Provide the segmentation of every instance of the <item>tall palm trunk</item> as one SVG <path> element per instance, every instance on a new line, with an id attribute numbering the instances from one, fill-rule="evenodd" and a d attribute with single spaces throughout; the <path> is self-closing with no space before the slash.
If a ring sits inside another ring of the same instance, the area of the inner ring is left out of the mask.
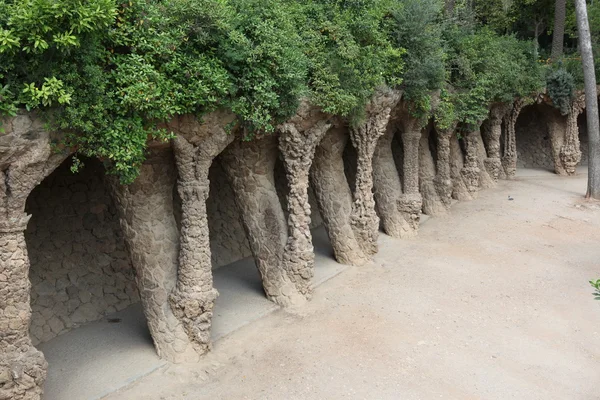
<path id="1" fill-rule="evenodd" d="M 552 60 L 555 61 L 561 58 L 563 54 L 564 33 L 565 29 L 566 9 L 566 0 L 556 0 L 555 2 L 554 27 L 552 44 L 551 57 Z"/>
<path id="2" fill-rule="evenodd" d="M 588 185 L 586 198 L 600 199 L 600 132 L 595 72 L 588 18 L 587 17 L 587 9 L 585 0 L 575 0 L 580 50 L 583 65 L 585 89 L 588 136 L 589 144 L 588 179 Z"/>

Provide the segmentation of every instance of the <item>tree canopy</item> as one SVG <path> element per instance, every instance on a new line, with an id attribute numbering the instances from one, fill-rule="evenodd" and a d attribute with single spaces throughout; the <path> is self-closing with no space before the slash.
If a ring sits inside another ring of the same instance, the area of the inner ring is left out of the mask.
<path id="1" fill-rule="evenodd" d="M 485 118 L 492 103 L 513 101 L 516 97 L 527 96 L 556 81 L 567 82 L 570 74 L 574 88 L 579 82 L 571 48 L 559 66 L 543 63 L 551 42 L 543 40 L 551 28 L 553 0 L 495 1 L 455 0 L 452 8 L 437 0 L 0 0 L 0 113 L 5 116 L 14 115 L 19 108 L 39 109 L 53 126 L 66 132 L 65 145 L 84 155 L 100 157 L 126 183 L 134 180 L 144 159 L 148 138 L 169 139 L 170 132 L 159 128 L 163 122 L 183 113 L 201 116 L 221 107 L 235 112 L 249 139 L 256 132 L 273 132 L 276 126 L 294 114 L 302 97 L 329 113 L 352 119 L 360 119 L 365 105 L 381 85 L 402 90 L 414 116 L 426 120 L 432 115 L 432 96 L 441 96 L 436 118 L 448 126 L 452 121 L 473 124 Z M 600 5 L 589 6 L 592 27 L 600 24 Z M 568 11 L 567 37 L 575 36 L 570 11 Z M 560 94 L 574 89 L 561 87 Z"/>

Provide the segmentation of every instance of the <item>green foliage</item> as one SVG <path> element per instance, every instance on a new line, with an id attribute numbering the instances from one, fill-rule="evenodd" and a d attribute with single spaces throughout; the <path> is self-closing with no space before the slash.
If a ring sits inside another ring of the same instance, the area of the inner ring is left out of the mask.
<path id="1" fill-rule="evenodd" d="M 595 296 L 595 300 L 600 300 L 600 279 L 596 279 L 598 280 L 593 280 L 589 281 L 590 285 L 595 289 L 595 292 L 592 294 Z"/>
<path id="2" fill-rule="evenodd" d="M 443 3 L 439 0 L 401 0 L 400 5 L 392 15 L 394 19 L 393 36 L 397 46 L 402 46 L 407 49 L 404 59 L 406 67 L 403 76 L 404 97 L 412 103 L 413 115 L 420 117 L 428 116 L 431 106 L 431 93 L 442 88 L 445 78 L 445 55 L 442 45 L 442 11 Z"/>
<path id="3" fill-rule="evenodd" d="M 379 87 L 401 88 L 413 115 L 425 121 L 430 117 L 432 103 L 437 104 L 434 115 L 440 127 L 450 127 L 457 121 L 472 125 L 486 117 L 490 103 L 511 101 L 534 92 L 543 84 L 542 71 L 532 44 L 508 33 L 523 20 L 539 18 L 533 8 L 548 0 L 526 0 L 522 2 L 456 0 L 453 14 L 444 16 L 442 0 L 131 0 L 123 2 L 114 0 L 0 0 L 0 115 L 14 115 L 19 107 L 42 109 L 53 126 L 66 132 L 65 145 L 82 155 L 101 158 L 124 183 L 134 180 L 145 157 L 147 139 L 168 140 L 172 134 L 159 127 L 174 116 L 191 113 L 199 116 L 219 108 L 230 108 L 238 117 L 250 139 L 255 132 L 270 132 L 295 112 L 302 96 L 329 112 L 357 121 L 364 113 L 364 106 Z M 433 93 L 440 93 L 439 102 L 433 102 Z M 516 15 L 525 9 L 532 14 Z"/>
<path id="4" fill-rule="evenodd" d="M 537 56 L 531 43 L 518 40 L 514 35 L 500 35 L 487 28 L 472 30 L 468 26 L 461 29 L 452 26 L 445 32 L 448 56 L 447 69 L 449 73 L 448 83 L 455 91 L 453 102 L 458 120 L 466 124 L 473 125 L 478 124 L 486 118 L 491 102 L 510 103 L 517 97 L 529 96 L 543 88 L 543 69 L 537 61 Z"/>
<path id="5" fill-rule="evenodd" d="M 308 84 L 312 101 L 330 113 L 345 116 L 355 113 L 367 102 L 377 87 L 382 85 L 397 86 L 402 82 L 404 48 L 391 44 L 389 35 L 391 27 L 385 17 L 391 12 L 393 2 L 385 0 L 308 0 L 303 2 L 291 1 L 287 4 L 299 4 L 297 18 L 303 40 L 303 48 L 309 61 Z"/>
<path id="6" fill-rule="evenodd" d="M 574 96 L 575 84 L 573 76 L 566 69 L 561 67 L 550 72 L 547 77 L 546 82 L 548 94 L 550 97 L 554 106 L 560 110 L 561 114 L 566 115 L 570 112 L 571 104 Z"/>

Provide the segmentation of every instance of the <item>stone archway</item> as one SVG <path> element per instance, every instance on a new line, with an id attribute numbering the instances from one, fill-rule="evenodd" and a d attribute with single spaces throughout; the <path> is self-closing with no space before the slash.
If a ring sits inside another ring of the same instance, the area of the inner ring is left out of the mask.
<path id="1" fill-rule="evenodd" d="M 544 169 L 550 171 L 554 171 L 555 167 L 555 162 L 552 149 L 552 139 L 547 124 L 539 122 L 546 120 L 546 114 L 549 112 L 559 112 L 552 110 L 545 111 L 544 108 L 551 108 L 546 105 L 533 104 L 524 107 L 517 120 L 516 127 L 517 161 L 517 166 L 521 168 Z"/>
<path id="2" fill-rule="evenodd" d="M 24 399 L 30 400 L 40 399 L 46 375 L 47 364 L 42 353 L 35 348 L 29 335 L 29 328 L 31 320 L 29 269 L 29 258 L 24 234 L 30 217 L 25 212 L 26 201 L 31 191 L 68 156 L 68 152 L 55 152 L 51 145 L 52 135 L 43 129 L 43 122 L 33 114 L 20 113 L 15 117 L 1 122 L 5 133 L 0 138 L 0 170 L 3 174 L 0 178 L 0 333 L 0 398 L 19 400 Z"/>
<path id="3" fill-rule="evenodd" d="M 31 264 L 30 269 L 32 315 L 30 333 L 34 344 L 45 342 L 80 325 L 98 320 L 107 315 L 121 310 L 139 301 L 134 273 L 120 228 L 118 213 L 104 181 L 104 168 L 97 159 L 85 159 L 83 169 L 75 174 L 70 171 L 71 160 L 66 160 L 31 192 L 27 200 L 25 212 L 32 215 L 25 236 Z"/>

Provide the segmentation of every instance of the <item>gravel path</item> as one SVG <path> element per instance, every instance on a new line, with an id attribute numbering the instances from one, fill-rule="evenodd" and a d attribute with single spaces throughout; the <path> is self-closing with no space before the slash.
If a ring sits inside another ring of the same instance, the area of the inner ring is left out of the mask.
<path id="1" fill-rule="evenodd" d="M 199 364 L 169 366 L 108 397 L 112 400 L 149 399 L 262 399 L 526 399 L 600 399 L 600 301 L 594 301 L 588 280 L 600 277 L 600 205 L 582 200 L 587 177 L 562 178 L 546 173 L 530 171 L 512 182 L 501 182 L 497 188 L 482 192 L 477 200 L 455 204 L 450 215 L 427 220 L 417 239 L 400 241 L 381 235 L 380 252 L 371 266 L 350 268 L 318 288 L 311 302 L 293 312 L 277 311 L 217 342 L 213 351 Z"/>

